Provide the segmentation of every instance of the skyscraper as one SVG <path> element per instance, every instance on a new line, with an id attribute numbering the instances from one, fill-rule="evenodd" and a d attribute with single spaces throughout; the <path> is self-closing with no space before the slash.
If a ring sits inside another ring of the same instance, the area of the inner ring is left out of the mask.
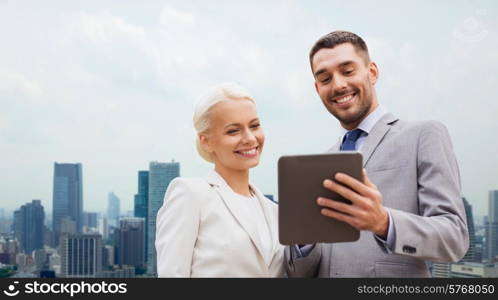
<path id="1" fill-rule="evenodd" d="M 97 228 L 97 224 L 98 214 L 95 212 L 84 212 L 83 215 L 83 225 L 89 228 Z"/>
<path id="2" fill-rule="evenodd" d="M 489 262 L 493 262 L 493 261 L 498 254 L 498 190 L 493 190 L 489 192 L 488 222 L 486 224 L 486 238 L 487 258 Z"/>
<path id="3" fill-rule="evenodd" d="M 53 197 L 53 228 L 55 239 L 55 243 L 58 244 L 59 240 L 61 221 L 64 218 L 69 218 L 74 222 L 78 233 L 82 232 L 83 193 L 82 172 L 82 166 L 79 162 L 74 164 L 68 163 L 56 163 L 54 165 Z"/>
<path id="4" fill-rule="evenodd" d="M 139 268 L 145 268 L 145 224 L 143 218 L 125 218 L 120 220 L 119 240 L 118 251 L 118 265 L 130 265 Z"/>
<path id="5" fill-rule="evenodd" d="M 108 195 L 108 203 L 107 212 L 108 224 L 114 227 L 118 227 L 119 226 L 120 206 L 120 199 L 112 192 L 111 191 Z"/>
<path id="6" fill-rule="evenodd" d="M 432 263 L 432 277 L 437 278 L 448 278 L 450 277 L 451 265 L 450 263 Z"/>
<path id="7" fill-rule="evenodd" d="M 44 240 L 44 221 L 45 215 L 43 207 L 40 200 L 32 200 L 32 202 L 24 205 L 14 212 L 14 234 L 20 244 L 21 249 L 27 254 L 31 254 L 32 250 L 42 249 Z"/>
<path id="8" fill-rule="evenodd" d="M 134 200 L 134 216 L 140 218 L 147 218 L 148 199 L 149 183 L 149 171 L 138 171 L 138 192 L 135 196 Z"/>
<path id="9" fill-rule="evenodd" d="M 97 277 L 101 276 L 102 266 L 102 240 L 101 236 L 97 234 L 87 235 L 66 235 L 62 235 L 60 248 L 61 260 L 61 269 L 62 277 L 72 278 L 76 277 Z"/>
<path id="10" fill-rule="evenodd" d="M 474 223 L 472 208 L 472 207 L 465 197 L 462 197 L 466 214 L 467 225 L 469 234 L 469 248 L 462 260 L 462 261 L 467 262 L 476 262 L 475 251 L 475 240 L 476 242 Z"/>
<path id="11" fill-rule="evenodd" d="M 147 219 L 148 211 L 148 203 L 149 181 L 149 171 L 138 171 L 138 192 L 134 198 L 134 216 L 138 218 L 144 218 L 145 221 L 144 226 L 146 227 L 148 223 L 148 217 Z M 145 246 L 145 263 L 147 260 L 148 247 L 147 240 L 148 242 L 147 235 L 147 230 L 145 230 L 145 242 L 144 240 Z"/>
<path id="12" fill-rule="evenodd" d="M 59 233 L 60 235 L 67 234 L 77 234 L 76 222 L 72 219 L 69 217 L 65 217 L 61 219 L 60 224 L 60 229 Z"/>
<path id="13" fill-rule="evenodd" d="M 148 205 L 147 236 L 147 246 L 148 250 L 147 257 L 147 272 L 152 275 L 156 275 L 157 271 L 156 261 L 155 242 L 156 218 L 159 209 L 163 203 L 165 193 L 169 184 L 172 180 L 180 175 L 180 164 L 174 161 L 170 163 L 151 162 L 149 165 L 149 182 Z"/>

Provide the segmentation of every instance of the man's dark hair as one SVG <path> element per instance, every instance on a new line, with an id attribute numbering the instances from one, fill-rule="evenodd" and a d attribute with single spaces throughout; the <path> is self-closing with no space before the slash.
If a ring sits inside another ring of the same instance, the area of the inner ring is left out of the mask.
<path id="1" fill-rule="evenodd" d="M 322 37 L 315 43 L 311 49 L 309 54 L 310 64 L 313 70 L 312 60 L 315 54 L 320 50 L 324 48 L 328 48 L 331 49 L 338 45 L 346 43 L 351 43 L 354 47 L 357 52 L 364 55 L 365 63 L 366 65 L 370 60 L 369 54 L 367 46 L 365 42 L 362 38 L 355 34 L 351 32 L 345 31 L 334 31 Z"/>

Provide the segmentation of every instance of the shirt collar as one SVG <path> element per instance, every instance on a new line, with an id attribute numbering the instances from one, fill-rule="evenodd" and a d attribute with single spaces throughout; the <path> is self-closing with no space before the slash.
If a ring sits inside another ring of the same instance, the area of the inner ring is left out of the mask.
<path id="1" fill-rule="evenodd" d="M 361 129 L 363 131 L 367 134 L 369 134 L 371 130 L 372 130 L 374 126 L 387 112 L 383 106 L 379 104 L 378 107 L 365 118 L 362 121 L 358 126 L 357 128 Z M 341 136 L 343 136 L 349 131 L 341 126 L 340 125 L 340 130 Z"/>

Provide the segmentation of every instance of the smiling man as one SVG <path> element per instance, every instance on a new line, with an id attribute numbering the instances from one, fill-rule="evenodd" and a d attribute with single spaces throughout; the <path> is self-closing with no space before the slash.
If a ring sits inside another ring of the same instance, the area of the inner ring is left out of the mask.
<path id="1" fill-rule="evenodd" d="M 388 112 L 378 103 L 375 87 L 379 74 L 377 65 L 370 59 L 367 46 L 362 38 L 351 32 L 335 31 L 319 39 L 310 51 L 310 62 L 317 92 L 326 108 L 340 123 L 343 135 L 329 151 L 358 151 L 363 154 L 364 180 L 360 182 L 344 174 L 336 174 L 335 178 L 324 180 L 323 186 L 350 200 L 351 205 L 325 198 L 315 199 L 324 215 L 347 223 L 362 231 L 357 242 L 292 246 L 286 249 L 287 272 L 290 277 L 430 277 L 426 261 L 453 262 L 460 260 L 468 249 L 469 240 L 464 207 L 461 197 L 459 172 L 449 135 L 445 126 L 436 121 L 408 122 L 400 120 Z"/>

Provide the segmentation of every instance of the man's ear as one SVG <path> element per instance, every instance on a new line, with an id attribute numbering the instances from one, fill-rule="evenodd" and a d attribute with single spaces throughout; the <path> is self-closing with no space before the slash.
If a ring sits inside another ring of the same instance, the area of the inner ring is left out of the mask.
<path id="1" fill-rule="evenodd" d="M 210 140 L 205 134 L 201 134 L 200 136 L 199 134 L 200 144 L 203 149 L 204 150 L 209 153 L 213 153 L 211 152 L 213 151 L 211 145 Z"/>
<path id="2" fill-rule="evenodd" d="M 368 69 L 369 67 L 369 80 L 372 85 L 375 85 L 378 79 L 379 75 L 379 71 L 377 66 L 375 62 L 371 61 L 369 64 Z"/>

